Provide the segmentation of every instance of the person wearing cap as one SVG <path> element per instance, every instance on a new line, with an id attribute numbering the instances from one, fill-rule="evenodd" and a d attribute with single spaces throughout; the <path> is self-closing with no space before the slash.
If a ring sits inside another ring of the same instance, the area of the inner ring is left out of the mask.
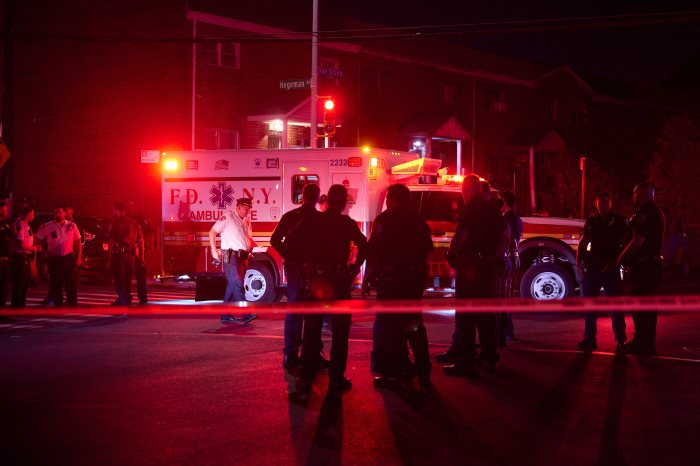
<path id="1" fill-rule="evenodd" d="M 209 232 L 209 241 L 213 260 L 223 262 L 223 268 L 226 276 L 227 284 L 223 302 L 245 302 L 244 281 L 244 274 L 247 267 L 247 259 L 255 243 L 252 237 L 252 230 L 249 214 L 252 207 L 252 198 L 237 198 L 235 209 L 219 218 Z M 221 317 L 222 323 L 238 322 L 247 323 L 256 318 L 256 314 L 244 314 L 239 317 L 224 313 Z M 221 235 L 221 252 L 216 247 L 216 235 Z"/>
<path id="2" fill-rule="evenodd" d="M 132 301 L 131 283 L 135 270 L 135 264 L 140 252 L 138 245 L 142 239 L 141 227 L 136 222 L 126 216 L 126 208 L 124 202 L 115 202 L 113 211 L 114 219 L 109 231 L 110 249 L 110 263 L 114 278 L 115 290 L 118 296 L 113 305 L 130 306 Z"/>

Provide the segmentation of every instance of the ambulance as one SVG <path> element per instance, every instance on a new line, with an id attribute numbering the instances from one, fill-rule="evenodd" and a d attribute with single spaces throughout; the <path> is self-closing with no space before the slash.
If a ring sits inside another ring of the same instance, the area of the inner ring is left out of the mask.
<path id="1" fill-rule="evenodd" d="M 270 245 L 270 237 L 283 213 L 300 206 L 303 186 L 308 183 L 318 183 L 323 194 L 332 184 L 342 184 L 348 188 L 348 204 L 345 213 L 355 220 L 363 233 L 369 237 L 372 221 L 385 207 L 386 189 L 393 183 L 403 183 L 411 190 L 413 206 L 429 224 L 435 247 L 428 261 L 429 275 L 426 291 L 430 293 L 449 294 L 454 292 L 454 272 L 447 264 L 445 254 L 455 231 L 457 218 L 463 203 L 461 195 L 461 176 L 447 174 L 440 160 L 420 157 L 412 153 L 381 149 L 359 148 L 330 148 L 326 149 L 288 149 L 172 152 L 163 155 L 162 205 L 163 219 L 163 270 L 167 273 L 182 273 L 221 272 L 221 268 L 212 267 L 208 232 L 215 221 L 235 207 L 235 198 L 248 197 L 254 199 L 251 214 L 254 240 L 257 244 L 244 278 L 246 300 L 253 302 L 271 302 L 280 298 L 286 281 L 280 255 Z M 524 231 L 520 249 L 521 258 L 520 295 L 541 300 L 560 299 L 573 294 L 578 280 L 575 265 L 575 250 L 583 224 L 583 220 L 535 217 L 523 217 Z"/>

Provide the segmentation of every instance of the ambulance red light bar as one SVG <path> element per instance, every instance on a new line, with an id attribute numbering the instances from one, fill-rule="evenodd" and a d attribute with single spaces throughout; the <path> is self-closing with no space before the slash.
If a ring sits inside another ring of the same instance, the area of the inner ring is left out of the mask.
<path id="1" fill-rule="evenodd" d="M 353 168 L 362 166 L 362 158 L 360 157 L 348 157 L 348 167 L 353 167 Z"/>

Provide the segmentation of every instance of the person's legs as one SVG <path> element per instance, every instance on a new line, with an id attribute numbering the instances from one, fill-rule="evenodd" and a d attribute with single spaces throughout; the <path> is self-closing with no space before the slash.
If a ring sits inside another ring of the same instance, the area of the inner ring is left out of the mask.
<path id="1" fill-rule="evenodd" d="M 330 354 L 329 381 L 329 389 L 342 389 L 345 380 L 344 376 L 347 364 L 348 350 L 348 341 L 351 324 L 351 314 L 331 314 L 332 340 L 332 344 Z"/>
<path id="2" fill-rule="evenodd" d="M 76 306 L 78 302 L 77 291 L 77 287 L 78 273 L 74 258 L 72 254 L 62 257 L 65 277 L 66 295 L 66 301 L 69 306 Z"/>

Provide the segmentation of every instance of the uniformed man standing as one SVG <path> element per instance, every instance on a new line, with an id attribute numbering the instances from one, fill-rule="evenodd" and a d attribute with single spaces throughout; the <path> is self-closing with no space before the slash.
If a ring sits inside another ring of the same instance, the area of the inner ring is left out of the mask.
<path id="1" fill-rule="evenodd" d="M 127 217 L 125 204 L 121 202 L 115 202 L 113 211 L 114 219 L 109 230 L 110 263 L 113 275 L 117 298 L 112 305 L 130 306 L 132 301 L 131 288 L 131 282 L 134 274 L 136 261 L 140 252 L 138 245 L 142 238 L 140 227 L 135 221 Z"/>
<path id="2" fill-rule="evenodd" d="M 54 306 L 63 306 L 63 291 L 64 285 L 66 292 L 66 303 L 70 306 L 77 306 L 77 269 L 82 261 L 82 246 L 80 233 L 76 224 L 66 219 L 66 212 L 64 206 L 56 206 L 53 210 L 54 216 L 53 220 L 43 225 L 36 234 L 36 238 L 40 241 L 46 241 L 49 255 L 48 262 L 50 281 L 50 290 Z"/>
<path id="3" fill-rule="evenodd" d="M 611 196 L 606 192 L 601 192 L 596 197 L 596 208 L 598 213 L 588 218 L 584 226 L 577 252 L 577 265 L 582 272 L 582 294 L 586 297 L 600 296 L 600 289 L 603 288 L 606 296 L 617 296 L 622 294 L 622 282 L 617 261 L 625 240 L 627 226 L 624 217 L 612 210 Z M 578 343 L 577 348 L 586 351 L 594 350 L 597 346 L 596 336 L 597 332 L 597 312 L 590 311 L 585 313 L 584 339 Z M 622 347 L 626 340 L 626 325 L 623 313 L 612 312 L 611 316 L 613 331 L 618 347 Z"/>
<path id="4" fill-rule="evenodd" d="M 235 209 L 226 215 L 222 215 L 209 232 L 209 239 L 212 256 L 215 261 L 222 260 L 227 282 L 224 298 L 224 302 L 245 302 L 244 281 L 244 276 L 247 265 L 247 259 L 255 244 L 252 235 L 252 229 L 249 214 L 252 207 L 252 198 L 237 198 Z M 224 314 L 220 317 L 223 323 L 240 322 L 246 324 L 256 318 L 256 314 L 243 314 L 240 318 L 229 314 Z M 221 255 L 216 247 L 216 235 L 221 235 Z"/>
<path id="5" fill-rule="evenodd" d="M 304 249 L 299 250 L 289 247 L 285 240 L 294 226 L 307 217 L 317 214 L 316 205 L 321 191 L 317 184 L 306 184 L 302 192 L 302 206 L 289 211 L 282 216 L 270 239 L 270 243 L 280 254 L 284 260 L 284 270 L 287 282 L 287 302 L 292 303 L 304 300 L 305 282 L 303 270 L 304 264 Z M 299 351 L 302 340 L 303 314 L 288 313 L 285 315 L 284 328 L 283 368 L 292 369 L 300 364 Z"/>
<path id="6" fill-rule="evenodd" d="M 11 306 L 17 308 L 26 307 L 26 295 L 31 279 L 31 264 L 34 259 L 37 248 L 34 243 L 34 235 L 31 226 L 31 224 L 34 219 L 34 210 L 30 207 L 25 207 L 21 210 L 13 229 L 16 233 L 15 242 L 12 253 L 11 262 L 13 284 L 11 298 Z"/>
<path id="7" fill-rule="evenodd" d="M 645 182 L 637 185 L 634 190 L 634 203 L 636 210 L 628 225 L 632 237 L 618 258 L 618 265 L 628 265 L 631 276 L 631 294 L 637 296 L 654 295 L 659 284 L 663 268 L 662 249 L 663 236 L 665 224 L 663 213 L 654 200 L 655 192 L 652 184 Z M 635 329 L 633 340 L 623 346 L 620 351 L 631 354 L 644 355 L 652 355 L 656 354 L 655 343 L 658 312 L 654 311 L 640 312 L 632 312 Z"/>
<path id="8" fill-rule="evenodd" d="M 10 260 L 14 239 L 14 233 L 11 223 L 8 218 L 8 206 L 5 200 L 0 200 L 0 307 L 4 307 L 6 304 L 11 274 Z"/>
<path id="9" fill-rule="evenodd" d="M 405 185 L 395 184 L 388 188 L 386 200 L 387 209 L 375 219 L 368 245 L 367 268 L 362 292 L 366 296 L 370 282 L 376 282 L 378 300 L 403 299 L 422 299 L 427 277 L 427 257 L 433 246 L 429 225 L 411 207 L 411 193 Z M 400 314 L 377 314 L 375 324 L 379 323 L 376 338 L 380 340 L 377 362 L 381 361 L 383 375 L 373 379 L 376 386 L 394 389 L 400 388 L 402 364 L 406 357 L 406 342 L 408 341 L 413 352 L 419 383 L 424 389 L 431 385 L 430 373 L 431 367 L 426 329 L 420 312 Z"/>
<path id="10" fill-rule="evenodd" d="M 448 262 L 456 271 L 456 298 L 493 298 L 498 296 L 498 286 L 497 265 L 507 250 L 509 230 L 499 211 L 481 195 L 481 184 L 478 176 L 473 174 L 465 177 L 462 188 L 465 207 L 448 252 Z M 456 363 L 443 367 L 447 375 L 472 376 L 477 375 L 476 364 L 483 365 L 490 370 L 495 370 L 499 359 L 497 351 L 497 321 L 498 317 L 496 313 L 469 313 L 457 312 L 455 316 L 455 336 L 459 341 L 453 342 L 458 358 Z M 477 358 L 475 350 L 476 329 L 478 329 L 481 350 Z"/>
<path id="11" fill-rule="evenodd" d="M 353 219 L 341 213 L 346 208 L 348 196 L 347 189 L 341 185 L 332 185 L 328 193 L 328 207 L 326 211 L 307 217 L 291 230 L 288 239 L 290 246 L 304 251 L 308 294 L 309 299 L 320 300 L 350 299 L 351 287 L 366 256 L 366 239 Z M 336 393 L 350 389 L 352 384 L 344 375 L 348 357 L 348 340 L 351 323 L 351 314 L 331 314 L 332 344 L 330 355 L 329 380 L 329 391 Z M 324 314 L 305 315 L 302 348 L 300 376 L 296 387 L 301 391 L 308 391 L 318 368 L 318 356 L 320 351 Z M 353 262 L 348 265 L 352 242 L 358 249 Z"/>

